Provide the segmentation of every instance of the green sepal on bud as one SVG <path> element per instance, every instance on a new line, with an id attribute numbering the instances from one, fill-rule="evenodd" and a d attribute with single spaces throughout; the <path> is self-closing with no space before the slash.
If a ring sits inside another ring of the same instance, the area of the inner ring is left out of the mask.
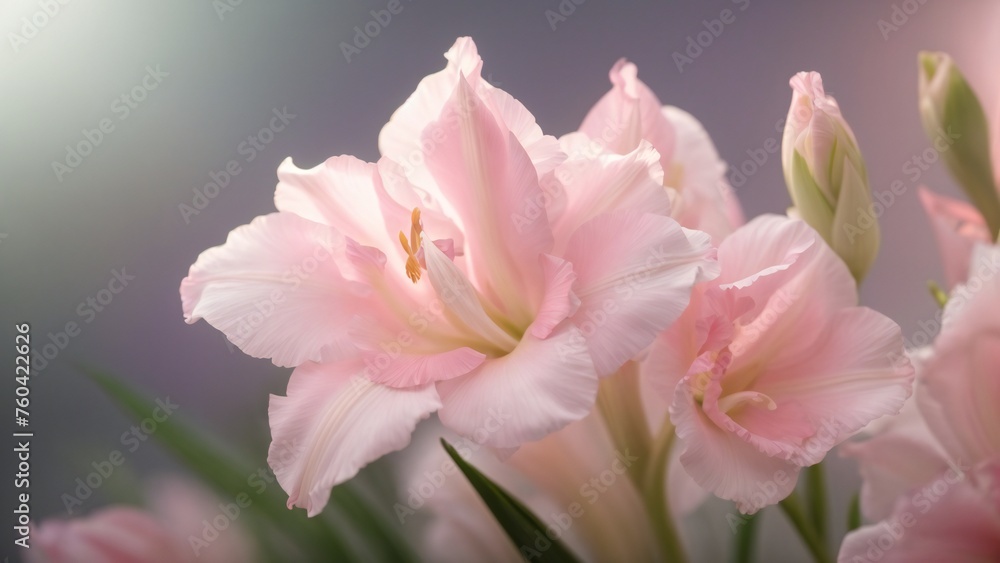
<path id="1" fill-rule="evenodd" d="M 921 52 L 918 57 L 919 75 L 919 106 L 922 123 L 926 133 L 931 140 L 946 136 L 953 140 L 949 149 L 940 153 L 950 171 L 984 218 L 995 241 L 1000 230 L 1000 197 L 998 197 L 990 151 L 989 126 L 980 101 L 949 55 L 939 52 Z"/>

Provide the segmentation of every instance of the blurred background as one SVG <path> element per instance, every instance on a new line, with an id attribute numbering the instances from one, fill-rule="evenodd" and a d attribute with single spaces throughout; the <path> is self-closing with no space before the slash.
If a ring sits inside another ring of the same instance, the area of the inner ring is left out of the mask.
<path id="1" fill-rule="evenodd" d="M 789 77 L 799 70 L 818 70 L 858 136 L 875 192 L 900 179 L 908 188 L 881 216 L 883 243 L 878 261 L 862 287 L 862 301 L 895 319 L 909 337 L 936 313 L 925 283 L 943 279 L 936 247 L 915 193 L 922 183 L 950 196 L 960 194 L 939 161 L 915 178 L 906 164 L 929 147 L 917 117 L 917 51 L 948 50 L 968 76 L 990 113 L 997 109 L 1000 3 L 982 1 L 765 2 L 761 0 L 466 2 L 437 0 L 401 0 L 402 10 L 367 43 L 344 51 L 387 0 L 275 3 L 258 0 L 204 0 L 196 2 L 55 1 L 56 15 L 38 16 L 48 2 L 7 0 L 0 4 L 0 296 L 4 358 L 9 356 L 15 323 L 30 322 L 35 348 L 54 343 L 59 353 L 35 366 L 31 397 L 33 517 L 65 515 L 62 495 L 113 449 L 122 449 L 121 435 L 132 424 L 74 365 L 81 362 L 117 373 L 155 397 L 168 398 L 197 425 L 261 456 L 267 440 L 266 409 L 268 393 L 283 393 L 289 371 L 243 355 L 206 323 L 187 326 L 182 317 L 177 287 L 200 252 L 223 242 L 230 230 L 272 210 L 277 164 L 289 155 L 303 168 L 343 152 L 375 161 L 377 132 L 422 77 L 444 67 L 443 53 L 460 34 L 473 36 L 485 61 L 484 76 L 522 101 L 533 112 L 544 131 L 557 136 L 574 130 L 590 106 L 609 89 L 607 72 L 618 57 L 628 57 L 663 102 L 681 107 L 700 119 L 733 170 L 732 183 L 748 217 L 787 209 L 779 154 L 753 166 L 744 164 L 772 139 L 779 141 L 790 98 Z M 172 460 L 152 442 L 142 443 L 81 511 L 129 496 L 144 476 L 170 466 Z M 797 559 L 798 543 L 776 512 L 764 519 L 763 560 Z M 686 52 L 690 42 L 727 8 L 736 16 L 706 48 Z M 852 492 L 858 486 L 853 466 L 832 456 L 832 484 Z M 695 516 L 724 531 L 725 506 L 714 505 Z M 239 167 L 222 190 L 205 194 L 204 186 L 225 171 L 231 160 Z M 3 487 L 4 529 L 10 535 L 11 487 Z M 836 519 L 843 516 L 846 497 L 833 499 Z M 10 378 L 2 386 L 3 397 L 14 397 Z M 5 454 L 2 465 L 13 473 L 12 458 Z"/>

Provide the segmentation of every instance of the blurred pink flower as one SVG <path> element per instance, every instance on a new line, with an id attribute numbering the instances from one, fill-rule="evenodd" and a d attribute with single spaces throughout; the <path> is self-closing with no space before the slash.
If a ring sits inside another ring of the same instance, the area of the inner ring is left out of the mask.
<path id="1" fill-rule="evenodd" d="M 979 245 L 975 250 L 966 283 L 954 288 L 946 308 L 942 331 L 933 344 L 933 351 L 919 380 L 918 407 L 927 425 L 951 459 L 973 464 L 1000 457 L 1000 411 L 995 407 L 1000 401 L 1000 380 L 997 376 L 997 367 L 1000 363 L 1000 247 Z"/>
<path id="2" fill-rule="evenodd" d="M 782 499 L 792 491 L 800 468 L 820 462 L 831 448 L 879 416 L 897 413 L 912 390 L 913 368 L 903 355 L 902 332 L 894 322 L 873 310 L 858 306 L 855 283 L 842 260 L 835 255 L 814 230 L 801 221 L 778 216 L 760 216 L 734 232 L 719 246 L 720 277 L 699 287 L 684 315 L 657 340 L 644 365 L 647 374 L 672 401 L 669 414 L 684 445 L 679 461 L 696 482 L 719 497 L 736 501 L 740 511 L 751 513 Z"/>
<path id="3" fill-rule="evenodd" d="M 635 150 L 645 141 L 657 151 L 663 172 L 663 184 L 675 191 L 671 215 L 683 226 L 708 232 L 716 245 L 736 228 L 745 222 L 740 204 L 726 178 L 726 164 L 719 156 L 711 139 L 698 120 L 688 113 L 674 106 L 664 106 L 648 86 L 639 79 L 636 65 L 621 58 L 608 73 L 613 86 L 590 110 L 580 126 L 579 133 L 563 136 L 562 143 L 571 160 L 577 155 L 595 151 L 625 154 Z"/>
<path id="4" fill-rule="evenodd" d="M 925 483 L 925 488 L 900 497 L 888 518 L 876 524 L 866 526 L 848 534 L 842 545 L 837 559 L 839 563 L 879 562 L 888 563 L 988 563 L 1000 560 L 1000 460 L 977 467 L 961 475 L 947 474 L 934 481 Z"/>
<path id="5" fill-rule="evenodd" d="M 202 535 L 206 520 L 220 515 L 217 498 L 197 485 L 176 479 L 161 479 L 149 490 L 151 511 L 123 506 L 113 506 L 100 509 L 87 516 L 67 520 L 53 519 L 45 521 L 33 532 L 34 540 L 33 549 L 29 550 L 27 561 L 32 563 L 248 563 L 256 560 L 251 540 L 238 522 L 227 521 L 224 530 L 213 529 L 212 541 L 205 541 Z"/>
<path id="6" fill-rule="evenodd" d="M 422 80 L 413 95 L 397 110 L 379 137 L 383 158 L 373 165 L 348 156 L 335 157 L 312 169 L 300 170 L 287 159 L 279 169 L 274 212 L 233 231 L 224 245 L 203 252 L 180 287 L 187 322 L 204 318 L 250 355 L 270 358 L 278 365 L 295 366 L 286 397 L 272 397 L 269 411 L 272 433 L 270 462 L 290 501 L 315 516 L 327 502 L 331 487 L 352 477 L 364 464 L 406 445 L 416 424 L 436 410 L 445 426 L 465 436 L 486 431 L 488 445 L 510 449 L 541 438 L 590 413 L 600 378 L 611 374 L 652 342 L 686 307 L 693 285 L 718 273 L 708 235 L 683 228 L 669 216 L 670 199 L 657 180 L 659 167 L 647 145 L 622 155 L 595 157 L 591 173 L 568 183 L 551 182 L 565 158 L 556 140 L 543 134 L 522 104 L 481 78 L 482 62 L 471 39 L 461 37 L 446 54 L 447 68 Z"/>
<path id="7" fill-rule="evenodd" d="M 885 427 L 874 429 L 872 439 L 844 445 L 842 453 L 859 461 L 864 482 L 862 502 L 866 518 L 883 521 L 850 534 L 841 549 L 841 561 L 854 561 L 856 556 L 866 556 L 871 538 L 890 557 L 885 561 L 993 561 L 1000 552 L 1000 542 L 996 541 L 1000 522 L 1000 416 L 995 408 L 1000 398 L 1000 381 L 995 374 L 1000 361 L 1000 247 L 980 245 L 974 249 L 966 283 L 955 287 L 946 306 L 942 331 L 930 349 L 919 353 L 916 399 Z M 910 518 L 911 523 L 903 523 L 904 534 L 892 535 L 892 551 L 880 537 L 904 518 Z M 941 550 L 966 545 L 942 560 Z M 924 491 L 934 490 L 929 499 Z"/>
<path id="8" fill-rule="evenodd" d="M 147 513 L 138 509 L 123 507 L 110 507 L 96 511 L 89 516 L 70 520 L 51 520 L 43 522 L 34 533 L 35 545 L 28 552 L 28 562 L 33 563 L 123 563 L 127 562 L 158 563 L 171 563 L 196 560 L 192 552 L 185 550 L 183 543 L 177 540 L 163 524 Z"/>

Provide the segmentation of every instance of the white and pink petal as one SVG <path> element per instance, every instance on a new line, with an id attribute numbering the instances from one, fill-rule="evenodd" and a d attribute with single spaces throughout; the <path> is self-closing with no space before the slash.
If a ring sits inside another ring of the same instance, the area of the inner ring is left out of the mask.
<path id="1" fill-rule="evenodd" d="M 619 211 L 599 216 L 583 225 L 571 236 L 564 258 L 572 263 L 578 280 L 573 290 L 582 302 L 572 320 L 584 333 L 598 373 L 607 377 L 651 344 L 658 334 L 678 319 L 687 306 L 694 286 L 717 275 L 718 269 L 708 235 L 685 229 L 668 217 L 632 211 Z"/>
<path id="2" fill-rule="evenodd" d="M 535 338 L 530 331 L 523 336 L 515 349 L 502 357 L 489 359 L 468 375 L 437 383 L 443 404 L 438 416 L 444 425 L 460 434 L 497 448 L 515 448 L 526 442 L 538 440 L 570 423 L 584 418 L 593 408 L 598 386 L 598 379 L 583 335 L 574 325 L 562 324 L 544 339 Z"/>
<path id="3" fill-rule="evenodd" d="M 358 360 L 324 364 L 307 363 L 295 369 L 288 383 L 287 396 L 272 395 L 268 412 L 272 438 L 267 460 L 279 483 L 288 494 L 288 507 L 304 507 L 310 517 L 320 513 L 328 502 L 331 488 L 354 477 L 362 467 L 388 453 L 399 450 L 408 445 L 416 425 L 440 407 L 440 400 L 433 384 L 403 389 L 398 389 L 375 383 L 363 376 L 364 365 Z"/>
<path id="4" fill-rule="evenodd" d="M 348 256 L 349 246 L 358 246 L 331 227 L 310 221 L 292 213 L 276 213 L 260 217 L 232 231 L 224 245 L 203 251 L 180 287 L 185 319 L 189 324 L 203 318 L 226 335 L 228 339 L 249 355 L 271 359 L 277 365 L 291 367 L 305 362 L 345 357 L 355 351 L 348 332 L 366 308 L 370 287 L 357 275 L 358 267 Z"/>

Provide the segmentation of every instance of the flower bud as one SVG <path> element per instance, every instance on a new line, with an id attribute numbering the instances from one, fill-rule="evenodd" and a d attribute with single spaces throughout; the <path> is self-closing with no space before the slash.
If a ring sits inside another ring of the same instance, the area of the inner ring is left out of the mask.
<path id="1" fill-rule="evenodd" d="M 955 178 L 984 218 L 994 241 L 1000 229 L 1000 202 L 995 184 L 990 152 L 988 122 L 980 102 L 960 71 L 947 54 L 938 52 L 921 52 L 918 57 L 919 69 L 919 107 L 925 132 L 935 145 Z M 944 150 L 936 145 L 945 145 Z"/>
<path id="2" fill-rule="evenodd" d="M 857 281 L 861 281 L 874 261 L 879 247 L 880 233 L 873 207 L 866 169 L 854 134 L 842 115 L 835 99 L 825 94 L 820 74 L 814 72 L 800 72 L 790 80 L 793 96 L 783 135 L 782 161 L 786 183 L 798 215 L 818 232 L 830 246 L 844 261 Z"/>

